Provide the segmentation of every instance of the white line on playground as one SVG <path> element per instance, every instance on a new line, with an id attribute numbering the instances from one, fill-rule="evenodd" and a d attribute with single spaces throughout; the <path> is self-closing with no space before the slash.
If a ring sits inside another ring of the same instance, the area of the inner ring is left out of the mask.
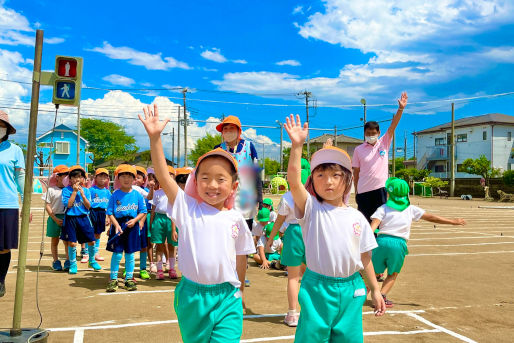
<path id="1" fill-rule="evenodd" d="M 466 252 L 459 253 L 461 252 L 451 253 L 437 253 L 417 254 L 411 254 L 407 255 L 408 257 L 425 256 L 443 256 L 464 255 L 469 255 L 490 254 L 510 253 L 514 253 L 514 249 L 510 251 L 494 251 L 476 252 L 472 252 L 464 253 Z"/>
<path id="2" fill-rule="evenodd" d="M 461 335 L 457 333 L 435 324 L 428 320 L 414 313 L 408 313 L 407 315 L 423 323 L 450 335 L 465 342 L 470 343 L 477 343 L 477 342 L 467 337 Z"/>
<path id="3" fill-rule="evenodd" d="M 514 236 L 505 236 L 495 235 L 493 236 L 482 236 L 462 237 L 440 237 L 420 238 L 413 238 L 408 240 L 410 241 L 414 241 L 433 240 L 443 240 L 462 239 L 480 239 L 499 238 L 514 238 Z"/>
<path id="4" fill-rule="evenodd" d="M 417 245 L 410 245 L 408 246 L 409 248 L 414 247 L 447 247 L 468 246 L 473 246 L 488 245 L 509 244 L 514 244 L 514 240 L 510 242 L 498 242 L 478 243 L 473 243 L 453 244 L 429 244 L 423 245 L 425 244 Z"/>
<path id="5" fill-rule="evenodd" d="M 172 290 L 160 290 L 144 291 L 140 291 L 120 292 L 102 293 L 96 294 L 101 296 L 120 295 L 125 295 L 138 294 L 157 293 L 170 293 L 174 292 L 174 289 L 170 289 Z"/>

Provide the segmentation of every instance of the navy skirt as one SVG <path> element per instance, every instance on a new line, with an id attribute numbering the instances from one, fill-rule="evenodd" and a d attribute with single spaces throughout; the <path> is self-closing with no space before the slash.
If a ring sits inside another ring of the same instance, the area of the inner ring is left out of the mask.
<path id="1" fill-rule="evenodd" d="M 121 235 L 117 235 L 114 225 L 111 225 L 109 232 L 109 237 L 106 250 L 112 252 L 116 253 L 120 253 L 124 252 L 130 254 L 141 250 L 141 230 L 138 222 L 131 228 L 127 228 L 126 222 L 134 218 L 130 217 L 124 217 L 120 218 L 116 218 L 123 232 Z"/>
<path id="2" fill-rule="evenodd" d="M 91 219 L 95 234 L 100 234 L 104 232 L 105 232 L 106 226 L 105 224 L 106 220 L 106 210 L 101 208 L 92 208 L 90 211 L 90 219 Z"/>
<path id="3" fill-rule="evenodd" d="M 19 209 L 0 209 L 0 251 L 3 250 L 18 249 L 19 224 Z"/>

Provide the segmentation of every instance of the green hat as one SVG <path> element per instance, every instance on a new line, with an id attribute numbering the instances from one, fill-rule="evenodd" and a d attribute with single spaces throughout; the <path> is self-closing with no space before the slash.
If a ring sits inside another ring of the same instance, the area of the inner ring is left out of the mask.
<path id="1" fill-rule="evenodd" d="M 267 238 L 268 237 L 269 239 L 269 235 L 270 235 L 274 225 L 274 223 L 269 223 L 265 226 L 264 230 Z M 274 240 L 279 239 L 279 236 L 278 231 L 276 235 L 273 239 Z"/>
<path id="2" fill-rule="evenodd" d="M 389 195 L 386 205 L 390 207 L 399 211 L 403 211 L 410 205 L 409 196 L 409 188 L 408 184 L 405 180 L 393 177 L 392 177 L 387 180 L 385 185 L 387 191 Z"/>
<path id="3" fill-rule="evenodd" d="M 258 211 L 257 217 L 257 221 L 269 221 L 270 219 L 270 210 L 264 207 L 262 209 Z"/>
<path id="4" fill-rule="evenodd" d="M 307 180 L 311 173 L 310 167 L 310 163 L 306 159 L 302 158 L 301 161 L 301 180 L 302 184 L 305 184 Z"/>
<path id="5" fill-rule="evenodd" d="M 266 199 L 263 199 L 263 204 L 265 204 L 271 206 L 271 210 L 273 210 L 273 203 L 272 199 L 268 198 L 264 198 Z"/>

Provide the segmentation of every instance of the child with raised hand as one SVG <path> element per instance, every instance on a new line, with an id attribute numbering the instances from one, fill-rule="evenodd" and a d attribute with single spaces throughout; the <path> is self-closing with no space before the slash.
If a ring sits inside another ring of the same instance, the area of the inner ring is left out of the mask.
<path id="1" fill-rule="evenodd" d="M 418 221 L 421 219 L 432 222 L 441 224 L 460 225 L 466 225 L 466 220 L 459 218 L 449 219 L 431 214 L 416 206 L 410 204 L 408 183 L 404 180 L 392 177 L 387 180 L 385 186 L 388 193 L 388 199 L 386 203 L 378 208 L 372 216 L 371 228 L 375 230 L 379 228 L 377 240 L 378 246 L 373 252 L 372 259 L 373 264 L 376 273 L 380 274 L 384 273 L 386 269 L 388 274 L 382 285 L 381 292 L 387 308 L 393 307 L 393 302 L 387 299 L 387 294 L 392 288 L 403 266 L 405 257 L 408 253 L 407 242 L 410 236 L 410 232 L 412 221 Z"/>
<path id="2" fill-rule="evenodd" d="M 307 123 L 302 127 L 299 115 L 295 119 L 292 114 L 287 120 L 285 127 L 292 144 L 288 169 L 288 180 L 295 205 L 295 213 L 301 227 L 304 242 L 307 268 L 303 277 L 298 299 L 301 306 L 301 311 L 294 342 L 340 342 L 344 341 L 363 342 L 362 307 L 366 298 L 366 287 L 359 273 L 362 269 L 370 281 L 371 297 L 376 309 L 374 314 L 378 316 L 385 314 L 385 304 L 380 292 L 371 261 L 371 252 L 377 245 L 369 224 L 361 213 L 345 204 L 344 198 L 351 190 L 352 175 L 351 159 L 345 151 L 334 147 L 324 148 L 312 155 L 310 168 L 312 173 L 304 186 L 301 181 L 301 160 L 302 148 L 308 133 Z"/>
<path id="3" fill-rule="evenodd" d="M 113 253 L 111 261 L 110 274 L 110 280 L 107 286 L 107 292 L 115 292 L 118 287 L 118 275 L 119 265 L 125 252 L 125 289 L 129 291 L 138 290 L 133 278 L 135 264 L 135 260 L 134 253 L 141 250 L 141 229 L 139 222 L 146 217 L 147 210 L 143 196 L 133 189 L 132 186 L 137 174 L 136 170 L 133 166 L 122 164 L 117 167 L 115 171 L 115 190 L 109 200 L 107 211 L 111 224 L 107 246 L 107 250 Z"/>
<path id="4" fill-rule="evenodd" d="M 66 211 L 61 238 L 63 241 L 68 242 L 68 251 L 70 262 L 69 274 L 77 274 L 77 269 L 76 250 L 77 240 L 79 244 L 87 243 L 88 247 L 89 265 L 96 271 L 101 270 L 101 266 L 96 262 L 94 257 L 95 241 L 94 229 L 89 218 L 89 211 L 91 207 L 91 195 L 89 189 L 85 187 L 86 173 L 82 166 L 76 165 L 69 169 L 69 185 L 62 190 L 62 202 L 67 207 Z"/>
<path id="5" fill-rule="evenodd" d="M 169 120 L 159 121 L 157 104 L 152 110 L 151 106 L 144 108 L 144 117 L 139 116 L 150 138 L 151 154 L 157 178 L 169 201 L 168 214 L 180 229 L 179 242 L 179 268 L 183 276 L 175 291 L 174 306 L 177 316 L 183 342 L 239 342 L 242 333 L 243 321 L 243 309 L 242 294 L 246 270 L 246 255 L 256 252 L 250 231 L 242 215 L 233 209 L 234 195 L 237 189 L 237 163 L 231 154 L 221 149 L 210 151 L 199 158 L 195 169 L 191 174 L 183 192 L 168 172 L 160 135 Z"/>
<path id="6" fill-rule="evenodd" d="M 111 194 L 109 187 L 109 173 L 107 169 L 99 168 L 95 171 L 95 175 L 90 190 L 92 199 L 91 204 L 90 218 L 94 227 L 95 239 L 95 252 L 94 257 L 96 261 L 104 261 L 104 258 L 99 255 L 100 238 L 102 233 L 106 231 L 106 225 L 109 225 L 109 221 L 106 215 L 106 210 Z"/>
<path id="7" fill-rule="evenodd" d="M 64 165 L 57 165 L 54 169 L 49 181 L 49 186 L 47 192 L 41 197 L 45 202 L 45 209 L 48 214 L 46 236 L 51 238 L 51 251 L 53 260 L 52 267 L 53 271 L 62 271 L 63 267 L 58 258 L 58 246 L 62 229 L 65 210 L 65 206 L 62 201 L 62 190 L 64 187 L 64 180 L 68 175 L 69 168 Z M 68 258 L 68 246 L 64 241 L 66 258 L 64 265 L 64 270 L 69 271 L 70 262 Z"/>

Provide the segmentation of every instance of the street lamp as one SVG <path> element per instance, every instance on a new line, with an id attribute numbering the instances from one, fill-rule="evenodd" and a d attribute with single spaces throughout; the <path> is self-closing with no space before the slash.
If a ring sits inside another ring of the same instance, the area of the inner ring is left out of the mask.
<path id="1" fill-rule="evenodd" d="M 283 172 L 283 123 L 279 122 L 281 121 L 276 120 L 276 123 L 279 125 L 280 129 L 280 171 Z"/>
<path id="2" fill-rule="evenodd" d="M 363 123 L 365 127 L 366 121 L 366 100 L 367 99 L 363 98 L 362 97 L 360 101 L 363 106 Z"/>

